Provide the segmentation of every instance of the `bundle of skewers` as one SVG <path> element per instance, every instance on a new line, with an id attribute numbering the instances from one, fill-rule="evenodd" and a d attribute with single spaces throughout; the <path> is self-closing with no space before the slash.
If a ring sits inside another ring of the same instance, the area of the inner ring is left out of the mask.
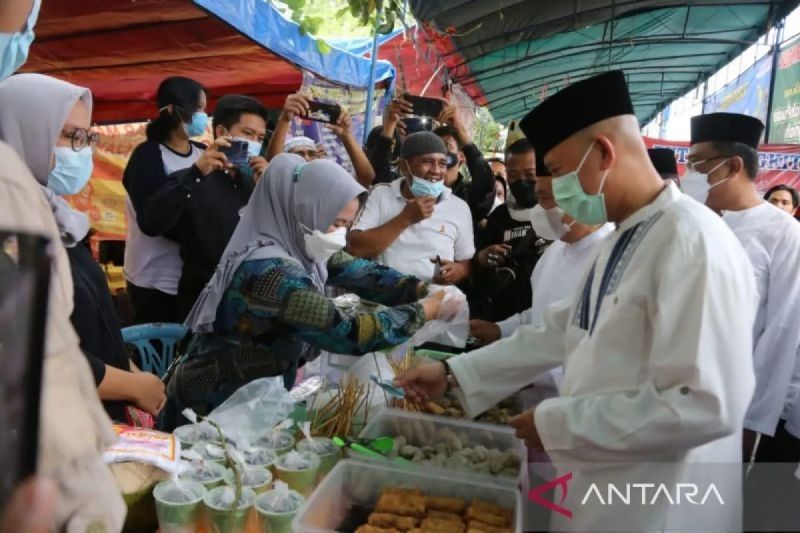
<path id="1" fill-rule="evenodd" d="M 348 375 L 338 384 L 335 395 L 329 403 L 315 412 L 312 421 L 311 428 L 313 436 L 330 438 L 354 435 L 357 419 L 361 414 L 364 418 L 361 423 L 366 422 L 369 412 L 369 404 L 368 399 L 372 390 L 372 386 L 361 382 L 353 376 Z"/>
<path id="2" fill-rule="evenodd" d="M 397 360 L 389 359 L 389 362 L 394 373 L 394 376 L 398 376 L 409 370 L 415 365 L 413 351 L 409 350 L 402 359 Z M 410 401 L 404 398 L 393 398 L 391 401 L 391 407 L 399 408 L 408 411 L 418 412 L 422 411 L 422 406 L 415 402 Z"/>

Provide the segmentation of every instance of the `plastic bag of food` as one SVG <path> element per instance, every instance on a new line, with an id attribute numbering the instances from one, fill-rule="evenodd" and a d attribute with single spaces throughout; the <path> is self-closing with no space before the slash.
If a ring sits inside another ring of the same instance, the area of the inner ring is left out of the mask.
<path id="1" fill-rule="evenodd" d="M 319 461 L 315 454 L 307 452 L 290 451 L 285 455 L 278 458 L 277 466 L 283 469 L 290 470 L 307 470 L 314 467 Z"/>
<path id="2" fill-rule="evenodd" d="M 104 454 L 104 460 L 107 464 L 122 462 L 136 462 L 150 465 L 161 469 L 172 475 L 177 471 L 181 455 L 181 443 L 174 435 L 154 430 L 143 429 L 130 426 L 115 424 L 114 429 L 118 437 L 117 442 L 107 449 Z"/>
<path id="3" fill-rule="evenodd" d="M 274 489 L 266 493 L 259 498 L 259 508 L 273 513 L 290 513 L 300 508 L 304 504 L 305 499 L 300 493 L 290 490 L 287 484 L 279 480 L 274 482 Z"/>
<path id="4" fill-rule="evenodd" d="M 291 396 L 284 386 L 282 376 L 254 380 L 240 388 L 223 403 L 210 413 L 209 418 L 221 427 L 226 436 L 233 438 L 238 444 L 243 441 L 254 442 L 263 434 L 265 427 L 272 427 L 285 420 L 295 407 L 295 403 Z"/>
<path id="5" fill-rule="evenodd" d="M 278 426 L 260 436 L 255 442 L 256 446 L 262 447 L 274 451 L 279 455 L 286 453 L 294 446 L 295 440 L 292 433 Z"/>
<path id="6" fill-rule="evenodd" d="M 192 423 L 177 427 L 172 433 L 180 440 L 184 447 L 188 448 L 200 442 L 210 442 L 218 440 L 219 436 L 217 431 L 212 425 L 207 422 L 203 421 L 204 422 Z"/>

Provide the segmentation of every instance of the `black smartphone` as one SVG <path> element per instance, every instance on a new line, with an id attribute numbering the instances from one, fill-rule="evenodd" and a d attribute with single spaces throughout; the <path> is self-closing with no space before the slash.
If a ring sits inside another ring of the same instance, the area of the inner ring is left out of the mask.
<path id="1" fill-rule="evenodd" d="M 0 491 L 0 509 L 4 508 L 17 485 L 25 478 L 35 474 L 38 445 L 40 404 L 51 263 L 50 240 L 42 236 L 18 232 L 0 231 L 0 429 Z"/>
<path id="2" fill-rule="evenodd" d="M 440 115 L 444 108 L 444 103 L 441 99 L 412 95 L 407 94 L 402 97 L 411 104 L 413 109 L 413 114 L 417 116 L 436 118 Z"/>
<path id="3" fill-rule="evenodd" d="M 226 155 L 228 162 L 236 166 L 241 166 L 247 164 L 249 160 L 248 147 L 248 143 L 243 140 L 231 139 L 229 147 L 221 146 L 220 151 Z"/>
<path id="4" fill-rule="evenodd" d="M 405 134 L 409 135 L 416 132 L 423 131 L 433 131 L 434 121 L 431 119 L 415 117 L 406 117 L 401 120 L 403 121 L 405 128 Z"/>
<path id="5" fill-rule="evenodd" d="M 336 124 L 341 114 L 341 107 L 337 104 L 332 104 L 313 100 L 309 100 L 309 113 L 303 117 L 313 121 L 331 124 Z"/>

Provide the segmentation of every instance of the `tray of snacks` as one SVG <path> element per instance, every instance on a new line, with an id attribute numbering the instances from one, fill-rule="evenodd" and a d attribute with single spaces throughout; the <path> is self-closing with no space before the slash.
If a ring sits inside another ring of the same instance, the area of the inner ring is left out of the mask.
<path id="1" fill-rule="evenodd" d="M 524 479 L 526 451 L 524 445 L 511 428 L 452 419 L 394 409 L 382 409 L 373 416 L 358 438 L 366 440 L 373 440 L 387 437 L 393 439 L 393 448 L 384 455 L 389 459 L 401 458 L 412 463 L 418 467 L 454 470 L 466 475 L 479 477 L 489 483 L 520 487 Z"/>
<path id="2" fill-rule="evenodd" d="M 510 487 L 492 487 L 488 491 L 486 485 L 477 480 L 451 473 L 445 475 L 381 463 L 346 460 L 339 463 L 310 497 L 295 519 L 294 531 L 298 533 L 313 533 L 333 531 L 345 533 L 380 533 L 390 531 L 417 533 L 433 532 L 454 533 L 513 533 L 522 531 L 521 497 L 518 491 Z"/>

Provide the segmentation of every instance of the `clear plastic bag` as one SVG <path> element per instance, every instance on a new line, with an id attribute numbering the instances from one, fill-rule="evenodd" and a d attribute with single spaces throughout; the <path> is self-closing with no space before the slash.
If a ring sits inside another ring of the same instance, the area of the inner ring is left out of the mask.
<path id="1" fill-rule="evenodd" d="M 231 510 L 236 500 L 236 488 L 229 486 L 221 486 L 211 490 L 205 495 L 204 500 L 205 504 L 215 510 Z M 252 505 L 255 498 L 255 493 L 251 490 L 246 488 L 242 490 L 241 496 L 237 504 L 238 509 L 246 508 Z"/>
<path id="2" fill-rule="evenodd" d="M 290 489 L 286 483 L 277 480 L 274 485 L 275 488 L 259 497 L 258 502 L 258 507 L 268 512 L 279 514 L 291 513 L 299 509 L 305 502 L 305 498 L 299 493 Z"/>
<path id="3" fill-rule="evenodd" d="M 253 467 L 267 467 L 272 465 L 277 459 L 276 453 L 271 449 L 259 447 L 248 447 L 241 450 L 245 465 Z"/>
<path id="4" fill-rule="evenodd" d="M 179 479 L 194 481 L 200 483 L 206 484 L 223 478 L 226 470 L 225 467 L 218 463 L 201 461 L 202 462 L 192 462 L 182 461 L 179 467 Z"/>
<path id="5" fill-rule="evenodd" d="M 264 432 L 264 427 L 273 427 L 287 418 L 294 408 L 295 403 L 291 396 L 284 386 L 282 376 L 254 380 L 240 388 L 223 403 L 210 413 L 209 418 L 221 427 L 226 436 L 231 437 L 240 447 L 257 441 Z"/>
<path id="6" fill-rule="evenodd" d="M 206 492 L 205 487 L 201 484 L 194 482 L 177 479 L 160 482 L 154 489 L 154 497 L 160 501 L 171 504 L 182 504 L 196 502 L 202 499 Z"/>
<path id="7" fill-rule="evenodd" d="M 260 436 L 256 442 L 257 446 L 272 450 L 282 451 L 294 446 L 295 440 L 293 436 L 290 432 L 279 428 L 275 428 Z"/>
<path id="8" fill-rule="evenodd" d="M 286 454 L 279 457 L 276 463 L 277 467 L 284 470 L 298 471 L 309 470 L 320 467 L 320 458 L 315 454 L 311 452 L 303 452 L 291 451 Z"/>

